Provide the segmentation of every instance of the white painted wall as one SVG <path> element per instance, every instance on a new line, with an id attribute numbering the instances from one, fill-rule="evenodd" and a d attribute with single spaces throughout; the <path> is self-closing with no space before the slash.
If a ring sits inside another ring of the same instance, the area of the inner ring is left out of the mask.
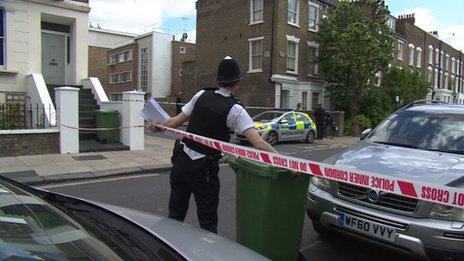
<path id="1" fill-rule="evenodd" d="M 329 108 L 330 104 L 324 97 L 325 93 L 325 89 L 322 84 L 313 82 L 303 82 L 297 81 L 297 79 L 293 77 L 284 76 L 280 75 L 273 75 L 271 79 L 281 84 L 275 84 L 275 107 L 280 109 L 280 102 L 281 90 L 285 90 L 289 92 L 288 96 L 287 105 L 288 103 L 287 109 L 296 109 L 298 103 L 302 103 L 302 92 L 307 92 L 307 108 L 310 110 L 312 107 L 312 96 L 313 92 L 319 92 L 319 102 L 323 104 L 325 108 Z"/>
<path id="2" fill-rule="evenodd" d="M 152 59 L 153 63 L 152 72 L 152 86 L 151 90 L 152 96 L 156 98 L 161 97 L 167 97 L 170 93 L 171 83 L 172 61 L 172 45 L 173 35 L 168 34 L 153 32 L 153 40 Z"/>
<path id="3" fill-rule="evenodd" d="M 123 92 L 123 101 L 122 122 L 121 120 L 122 126 L 127 127 L 131 126 L 131 128 L 126 128 L 122 129 L 121 142 L 125 145 L 130 147 L 130 150 L 144 150 L 144 126 L 143 128 L 144 120 L 140 113 L 143 110 L 145 102 L 144 99 L 145 92 L 129 91 L 127 92 Z M 142 126 L 140 127 L 132 127 L 134 126 Z"/>
<path id="4" fill-rule="evenodd" d="M 88 42 L 89 46 L 93 46 L 109 48 L 114 48 L 120 44 L 134 39 L 136 35 L 128 33 L 96 28 L 88 28 Z"/>
<path id="5" fill-rule="evenodd" d="M 451 90 L 443 89 L 435 89 L 435 94 L 434 99 L 438 99 L 443 102 L 448 102 L 448 100 L 449 98 L 452 102 L 452 98 L 453 94 Z"/>
<path id="6" fill-rule="evenodd" d="M 7 65 L 5 69 L 8 71 L 17 71 L 18 73 L 14 75 L 7 75 L 0 73 L 0 91 L 9 92 L 26 92 L 26 76 L 33 73 L 41 73 L 41 18 L 43 14 L 55 15 L 73 19 L 71 26 L 72 39 L 71 46 L 71 72 L 69 84 L 80 84 L 81 80 L 87 77 L 88 51 L 88 12 L 89 8 L 84 5 L 77 5 L 74 9 L 69 7 L 71 4 L 50 0 L 36 1 L 14 0 L 0 1 L 0 5 L 6 10 L 6 21 Z"/>
<path id="7" fill-rule="evenodd" d="M 79 153 L 79 130 L 75 128 L 79 127 L 78 106 L 78 88 L 64 87 L 55 88 L 55 92 L 56 102 L 58 110 L 58 121 L 60 124 L 60 154 L 73 153 Z M 74 128 L 68 128 L 73 126 Z"/>
<path id="8" fill-rule="evenodd" d="M 86 89 L 91 89 L 91 90 L 96 100 L 98 105 L 100 105 L 105 102 L 108 102 L 109 100 L 106 93 L 103 88 L 98 78 L 94 77 L 90 77 L 82 80 L 83 88 Z"/>
<path id="9" fill-rule="evenodd" d="M 139 58 L 138 67 L 138 74 L 137 76 L 139 84 L 141 80 L 141 66 L 140 59 L 141 49 L 146 48 L 147 48 L 148 53 L 147 78 L 148 76 L 147 89 L 151 92 L 153 85 L 153 54 L 153 39 L 151 35 L 150 33 L 150 35 L 143 37 L 137 39 L 138 47 L 138 60 Z"/>
<path id="10" fill-rule="evenodd" d="M 51 99 L 44 80 L 43 76 L 40 74 L 31 74 L 26 77 L 27 86 L 27 90 L 29 97 L 27 109 L 31 105 L 33 109 L 37 106 L 47 108 L 45 111 L 44 120 L 45 120 L 44 124 L 51 126 L 56 126 L 56 111 Z M 33 123 L 37 125 L 36 119 L 40 118 L 43 113 L 39 111 L 32 109 L 32 115 Z M 39 113 L 39 115 L 36 114 Z"/>

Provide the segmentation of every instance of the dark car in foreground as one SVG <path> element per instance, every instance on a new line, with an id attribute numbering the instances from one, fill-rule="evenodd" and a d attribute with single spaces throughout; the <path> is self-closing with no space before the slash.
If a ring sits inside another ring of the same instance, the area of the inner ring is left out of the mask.
<path id="1" fill-rule="evenodd" d="M 359 239 L 409 254 L 420 258 L 454 260 L 464 260 L 464 209 L 456 208 L 419 200 L 339 182 L 332 181 L 312 176 L 308 194 L 307 214 L 312 220 L 313 226 L 320 235 L 331 235 L 334 231 L 346 234 Z M 326 160 L 329 164 L 401 178 L 454 187 L 464 188 L 464 106 L 443 104 L 423 101 L 414 103 L 392 114 L 372 131 L 368 130 L 362 134 L 362 141 L 345 151 Z"/>
<path id="2" fill-rule="evenodd" d="M 260 255 L 236 243 L 217 235 L 174 220 L 142 212 L 95 202 L 91 202 L 34 188 L 0 177 L 0 260 L 7 260 L 188 260 L 268 260 Z"/>

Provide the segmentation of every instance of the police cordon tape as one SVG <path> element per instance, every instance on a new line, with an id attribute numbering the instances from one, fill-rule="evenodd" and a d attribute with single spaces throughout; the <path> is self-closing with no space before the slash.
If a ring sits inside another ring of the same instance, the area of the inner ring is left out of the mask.
<path id="1" fill-rule="evenodd" d="M 270 165 L 327 179 L 337 181 L 367 188 L 378 191 L 383 191 L 394 194 L 407 197 L 431 202 L 459 208 L 464 208 L 464 190 L 452 187 L 430 184 L 424 182 L 401 179 L 364 171 L 351 169 L 318 162 L 259 150 L 238 145 L 224 142 L 163 126 L 157 126 L 161 129 L 178 137 L 184 137 L 225 153 Z"/>
<path id="2" fill-rule="evenodd" d="M 271 110 L 281 110 L 279 111 L 286 110 L 292 110 L 290 109 L 284 109 L 272 107 L 268 107 L 250 106 L 245 106 L 245 109 L 254 109 Z M 165 105 L 180 105 L 182 106 L 186 104 L 186 103 L 167 102 L 158 101 L 158 104 Z"/>
<path id="3" fill-rule="evenodd" d="M 63 124 L 57 124 L 57 126 L 62 126 L 71 129 L 85 131 L 105 131 L 116 130 L 132 128 L 143 128 L 149 125 L 142 125 L 124 126 L 119 127 L 101 128 L 88 128 L 76 127 Z"/>
<path id="4" fill-rule="evenodd" d="M 458 188 L 396 178 L 374 173 L 342 167 L 314 161 L 259 150 L 243 146 L 225 142 L 190 133 L 176 129 L 160 125 L 156 125 L 159 129 L 178 137 L 184 137 L 220 151 L 224 153 L 248 159 L 269 165 L 319 177 L 363 187 L 378 191 L 382 191 L 402 196 L 464 209 L 464 190 Z M 73 129 L 93 131 L 103 130 L 111 130 L 129 128 L 139 128 L 149 126 L 143 125 L 126 126 L 111 128 L 79 128 L 61 124 L 64 127 Z"/>

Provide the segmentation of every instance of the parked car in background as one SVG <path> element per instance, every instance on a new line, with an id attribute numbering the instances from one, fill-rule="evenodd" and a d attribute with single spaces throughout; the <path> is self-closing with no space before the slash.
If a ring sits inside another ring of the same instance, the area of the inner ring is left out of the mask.
<path id="1" fill-rule="evenodd" d="M 329 235 L 335 231 L 379 245 L 422 258 L 453 260 L 464 260 L 464 209 L 461 209 L 405 197 L 389 193 L 316 177 L 311 177 L 306 210 L 315 230 L 322 235 Z M 372 131 L 366 130 L 361 137 L 362 141 L 345 151 L 326 160 L 329 164 L 376 173 L 412 181 L 416 180 L 433 184 L 464 188 L 464 106 L 443 104 L 425 101 L 413 103 L 395 112 Z"/>
<path id="2" fill-rule="evenodd" d="M 142 212 L 100 203 L 87 201 L 34 188 L 0 177 L 0 260 L 160 260 L 268 260 L 262 256 L 236 243 L 217 235 L 174 220 Z"/>
<path id="3" fill-rule="evenodd" d="M 300 140 L 309 143 L 314 142 L 316 133 L 316 125 L 309 115 L 305 113 L 293 111 L 266 111 L 253 117 L 255 124 L 255 129 L 258 131 L 259 135 L 271 145 L 275 144 L 279 141 L 289 141 Z M 246 137 L 240 135 L 236 135 L 236 138 L 241 141 L 246 141 Z"/>

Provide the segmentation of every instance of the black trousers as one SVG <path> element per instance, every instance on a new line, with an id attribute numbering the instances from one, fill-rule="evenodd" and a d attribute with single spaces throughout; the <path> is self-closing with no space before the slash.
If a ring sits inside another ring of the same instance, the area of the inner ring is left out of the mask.
<path id="1" fill-rule="evenodd" d="M 219 191 L 220 187 L 218 175 L 219 167 L 217 161 L 204 158 L 196 160 L 191 160 L 182 150 L 176 157 L 170 175 L 171 193 L 169 203 L 169 217 L 180 221 L 184 221 L 188 209 L 190 196 L 193 193 L 197 207 L 197 215 L 201 228 L 217 234 L 218 215 L 217 212 L 219 200 Z"/>
<path id="2" fill-rule="evenodd" d="M 323 139 L 323 138 L 325 135 L 325 124 L 320 122 L 316 122 L 317 134 L 317 139 Z"/>

